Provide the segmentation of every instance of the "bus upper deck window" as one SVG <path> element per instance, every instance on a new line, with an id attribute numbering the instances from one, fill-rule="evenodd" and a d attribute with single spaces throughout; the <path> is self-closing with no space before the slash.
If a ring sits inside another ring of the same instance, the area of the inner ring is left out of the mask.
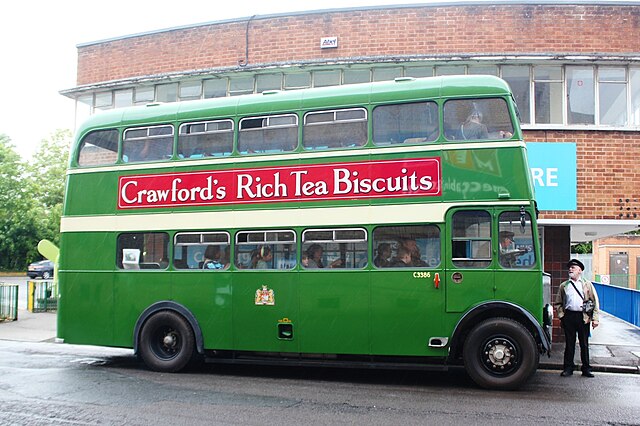
<path id="1" fill-rule="evenodd" d="M 191 123 L 185 123 L 180 126 L 177 151 L 180 158 L 196 158 L 230 156 L 233 150 L 233 140 L 234 124 L 231 119 Z"/>
<path id="2" fill-rule="evenodd" d="M 242 154 L 270 153 L 289 152 L 295 150 L 298 144 L 298 117 L 294 114 L 254 117 L 247 117 L 240 120 L 238 138 L 238 151 Z"/>
<path id="3" fill-rule="evenodd" d="M 445 102 L 444 107 L 444 131 L 446 139 L 451 140 L 495 140 L 512 138 L 514 130 L 512 120 L 506 100 L 499 98 L 487 98 L 485 99 L 458 99 Z"/>
<path id="4" fill-rule="evenodd" d="M 91 166 L 113 164 L 117 161 L 118 139 L 118 131 L 114 129 L 93 131 L 84 136 L 81 143 L 78 156 L 78 166 Z"/>
<path id="5" fill-rule="evenodd" d="M 173 126 L 169 125 L 157 126 L 125 129 L 123 143 L 123 151 L 122 160 L 125 162 L 131 162 L 154 161 L 171 158 L 173 150 Z"/>
<path id="6" fill-rule="evenodd" d="M 365 146 L 367 139 L 367 110 L 363 108 L 352 108 L 350 109 L 310 112 L 306 114 L 304 118 L 303 141 L 304 148 L 316 150 L 323 149 L 346 148 Z"/>
<path id="7" fill-rule="evenodd" d="M 373 141 L 375 145 L 382 146 L 394 144 L 431 142 L 436 140 L 439 135 L 438 105 L 434 102 L 420 102 L 418 103 L 409 103 L 377 106 L 373 111 Z"/>

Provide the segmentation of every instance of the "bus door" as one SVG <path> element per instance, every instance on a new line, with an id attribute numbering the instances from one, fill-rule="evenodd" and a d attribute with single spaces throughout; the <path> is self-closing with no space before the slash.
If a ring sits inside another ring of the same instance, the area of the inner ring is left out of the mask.
<path id="1" fill-rule="evenodd" d="M 368 235 L 366 230 L 361 228 L 335 228 L 333 229 L 308 229 L 302 232 L 302 269 L 299 273 L 300 313 L 296 321 L 301 353 L 362 354 L 369 352 L 370 302 L 370 291 L 367 248 Z"/>
<path id="2" fill-rule="evenodd" d="M 295 321 L 298 317 L 298 294 L 296 274 L 292 272 L 296 265 L 296 233 L 289 230 L 268 231 L 244 231 L 236 233 L 235 258 L 235 266 L 237 270 L 233 277 L 232 288 L 233 311 L 232 315 L 233 347 L 237 350 L 274 352 L 299 352 Z"/>
<path id="3" fill-rule="evenodd" d="M 512 302 L 525 308 L 537 315 L 540 311 L 543 295 L 542 296 L 541 273 L 539 263 L 536 258 L 537 239 L 531 216 L 525 209 L 512 208 L 498 213 L 498 241 L 497 252 L 498 266 L 495 276 L 496 298 Z"/>
<path id="4" fill-rule="evenodd" d="M 443 333 L 444 294 L 442 251 L 442 229 L 437 225 L 377 226 L 373 232 L 373 263 L 371 273 L 371 331 L 372 353 L 379 355 L 446 356 L 447 335 Z"/>
<path id="5" fill-rule="evenodd" d="M 473 306 L 481 302 L 495 299 L 494 271 L 491 267 L 492 263 L 492 211 L 488 209 L 453 209 L 448 212 L 446 221 L 449 231 L 447 249 L 447 266 L 445 287 L 447 312 L 464 312 Z"/>

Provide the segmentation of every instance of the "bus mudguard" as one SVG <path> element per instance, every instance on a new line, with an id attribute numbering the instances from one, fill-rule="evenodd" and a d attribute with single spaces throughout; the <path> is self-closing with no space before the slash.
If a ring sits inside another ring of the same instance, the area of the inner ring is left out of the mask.
<path id="1" fill-rule="evenodd" d="M 512 318 L 520 322 L 524 326 L 529 329 L 537 342 L 541 347 L 541 352 L 550 353 L 551 345 L 545 332 L 534 316 L 529 312 L 523 308 L 513 303 L 500 301 L 490 301 L 474 307 L 463 315 L 458 322 L 455 327 L 450 344 L 448 361 L 453 362 L 460 357 L 463 344 L 468 333 L 473 327 L 484 319 L 500 317 Z"/>
<path id="2" fill-rule="evenodd" d="M 137 321 L 134 330 L 134 343 L 133 348 L 136 355 L 138 351 L 139 337 L 141 328 L 149 317 L 157 312 L 166 310 L 173 311 L 183 316 L 188 321 L 194 332 L 196 343 L 196 348 L 199 354 L 204 354 L 204 344 L 203 335 L 198 323 L 193 314 L 184 306 L 174 301 L 159 301 L 150 306 L 142 312 Z"/>

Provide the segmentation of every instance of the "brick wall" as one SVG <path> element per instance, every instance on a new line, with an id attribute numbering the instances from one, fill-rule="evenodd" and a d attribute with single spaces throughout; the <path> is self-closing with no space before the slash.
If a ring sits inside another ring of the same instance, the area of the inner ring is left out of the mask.
<path id="1" fill-rule="evenodd" d="M 476 55 L 535 54 L 592 54 L 597 51 L 615 54 L 636 53 L 640 51 L 640 6 L 605 5 L 486 5 L 430 6 L 342 11 L 262 18 L 198 26 L 85 45 L 78 48 L 78 63 L 77 84 L 82 85 L 133 77 L 185 71 L 265 65 L 367 57 Z M 340 43 L 338 49 L 319 49 L 320 37 L 337 36 Z M 247 33 L 249 42 L 245 51 Z"/>
<path id="2" fill-rule="evenodd" d="M 640 219 L 640 184 L 640 170 L 637 166 L 640 155 L 640 134 L 635 132 L 595 131 L 524 131 L 524 137 L 527 142 L 575 142 L 577 146 L 577 211 L 565 211 L 543 212 L 539 217 L 545 219 L 599 219 L 636 220 Z"/>

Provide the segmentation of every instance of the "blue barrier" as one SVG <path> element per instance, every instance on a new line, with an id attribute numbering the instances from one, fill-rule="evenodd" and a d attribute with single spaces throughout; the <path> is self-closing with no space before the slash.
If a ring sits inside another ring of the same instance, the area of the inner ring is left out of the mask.
<path id="1" fill-rule="evenodd" d="M 640 327 L 640 291 L 631 289 L 608 285 L 594 282 L 594 285 L 598 294 L 600 305 L 600 309 L 623 320 Z"/>

